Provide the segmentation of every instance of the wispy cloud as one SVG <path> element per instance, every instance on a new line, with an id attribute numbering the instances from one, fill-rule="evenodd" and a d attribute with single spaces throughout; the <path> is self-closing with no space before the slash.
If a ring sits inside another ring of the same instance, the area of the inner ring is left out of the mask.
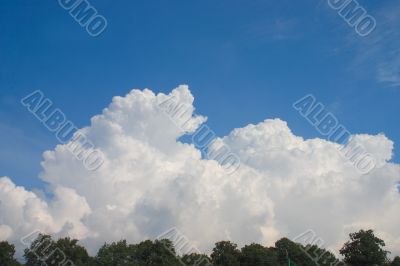
<path id="1" fill-rule="evenodd" d="M 299 32 L 297 29 L 297 25 L 301 22 L 297 19 L 293 18 L 288 18 L 281 17 L 277 18 L 267 18 L 260 21 L 256 21 L 245 26 L 245 31 L 250 35 L 258 39 L 266 41 L 280 41 L 285 40 L 296 39 L 300 37 Z"/>
<path id="2" fill-rule="evenodd" d="M 376 51 L 380 57 L 380 62 L 377 66 L 377 72 L 376 76 L 378 81 L 388 84 L 390 86 L 400 87 L 400 33 L 399 29 L 400 21 L 400 3 L 398 2 L 394 5 L 382 9 L 379 15 L 380 22 L 380 26 L 377 33 Z"/>
<path id="3" fill-rule="evenodd" d="M 364 74 L 370 72 L 377 82 L 381 83 L 388 87 L 400 87 L 400 33 L 399 29 L 400 21 L 400 3 L 398 2 L 392 4 L 386 5 L 379 10 L 375 12 L 377 26 L 374 32 L 369 36 L 362 39 L 352 35 L 349 39 L 352 45 L 357 46 L 357 55 L 353 63 L 354 70 L 355 69 L 366 71 Z"/>

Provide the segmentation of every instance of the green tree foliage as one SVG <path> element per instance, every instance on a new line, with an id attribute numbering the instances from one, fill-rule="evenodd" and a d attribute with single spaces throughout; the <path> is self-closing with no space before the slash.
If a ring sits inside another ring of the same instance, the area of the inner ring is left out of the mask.
<path id="1" fill-rule="evenodd" d="M 307 266 L 343 266 L 344 264 L 337 259 L 335 255 L 325 249 L 321 248 L 316 245 L 309 244 L 305 246 L 294 242 L 286 238 L 282 238 L 275 243 L 275 247 L 279 261 L 279 265 L 288 265 L 288 260 L 289 258 L 292 266 L 302 265 Z"/>
<path id="2" fill-rule="evenodd" d="M 243 266 L 251 266 L 255 265 L 264 266 L 274 266 L 279 264 L 278 262 L 278 258 L 277 254 L 275 250 L 264 247 L 262 245 L 253 243 L 254 244 L 247 245 L 241 249 L 240 260 L 240 265 Z"/>
<path id="3" fill-rule="evenodd" d="M 390 266 L 400 266 L 400 257 L 398 256 L 396 256 L 390 264 Z"/>
<path id="4" fill-rule="evenodd" d="M 26 264 L 24 265 L 31 266 L 41 266 L 46 264 L 44 263 L 50 262 L 50 260 L 46 260 L 50 257 L 51 253 L 55 249 L 53 245 L 54 245 L 54 243 L 50 236 L 48 235 L 39 234 L 37 238 L 32 242 L 29 248 L 25 249 L 24 254 L 25 260 L 26 258 Z"/>
<path id="5" fill-rule="evenodd" d="M 168 266 L 181 265 L 175 254 L 175 250 L 171 241 L 162 239 L 154 241 L 148 240 L 142 242 L 136 245 L 128 245 L 125 239 L 111 244 L 104 244 L 99 250 L 95 260 L 97 265 L 112 266 L 154 266 L 158 265 L 163 266 L 163 265 Z"/>
<path id="6" fill-rule="evenodd" d="M 358 232 L 352 233 L 348 236 L 350 236 L 350 241 L 346 242 L 340 251 L 340 254 L 344 256 L 344 262 L 348 264 L 348 265 L 361 266 L 385 265 L 387 261 L 387 251 L 383 250 L 383 248 L 385 245 L 384 241 L 378 238 L 373 234 L 373 230 L 361 230 Z"/>
<path id="7" fill-rule="evenodd" d="M 303 246 L 290 240 L 287 238 L 282 238 L 275 243 L 275 246 L 278 256 L 279 263 L 282 265 L 287 265 L 288 258 L 290 258 L 291 264 L 292 266 L 303 265 L 311 265 L 309 266 L 315 265 L 313 261 L 307 253 Z"/>
<path id="8" fill-rule="evenodd" d="M 345 265 L 337 259 L 334 254 L 325 249 L 321 248 L 316 245 L 305 245 L 307 246 L 303 247 L 305 252 L 309 255 L 309 258 L 313 261 L 311 265 L 320 266 L 338 266 Z"/>
<path id="9" fill-rule="evenodd" d="M 68 238 L 62 238 L 58 240 L 55 244 L 55 246 L 61 250 L 65 255 L 66 259 L 70 260 L 71 261 L 76 265 L 74 266 L 82 266 L 93 265 L 93 260 L 88 254 L 87 250 L 82 246 L 78 245 L 78 240 L 67 237 Z"/>
<path id="10" fill-rule="evenodd" d="M 68 238 L 61 238 L 55 242 L 49 235 L 44 235 L 40 234 L 31 244 L 30 249 L 25 249 L 24 256 L 26 260 L 26 264 L 24 265 L 31 266 L 54 265 L 64 265 L 62 264 L 71 265 L 71 263 L 77 266 L 89 265 L 93 265 L 93 261 L 88 254 L 85 248 L 77 244 L 78 240 Z"/>
<path id="11" fill-rule="evenodd" d="M 5 241 L 1 241 L 0 244 L 0 266 L 15 266 L 20 265 L 14 258 L 15 250 L 15 246 Z"/>
<path id="12" fill-rule="evenodd" d="M 211 264 L 211 260 L 207 255 L 203 254 L 192 253 L 190 254 L 186 254 L 182 256 L 181 260 L 185 265 L 190 266 L 210 266 Z"/>
<path id="13" fill-rule="evenodd" d="M 165 239 L 160 240 L 155 240 L 154 242 L 149 240 L 142 242 L 135 246 L 134 260 L 140 264 L 138 265 L 155 266 L 159 265 L 162 266 L 168 266 L 181 265 L 175 253 L 175 251 L 172 241 Z"/>
<path id="14" fill-rule="evenodd" d="M 240 252 L 237 248 L 237 245 L 228 241 L 222 241 L 216 243 L 212 253 L 211 255 L 212 263 L 217 266 L 221 265 L 222 266 L 228 265 L 233 266 L 239 266 L 240 264 L 239 260 L 240 256 Z"/>
<path id="15" fill-rule="evenodd" d="M 236 244 L 229 241 L 216 242 L 210 257 L 204 254 L 190 253 L 180 257 L 176 253 L 173 243 L 166 239 L 152 241 L 148 240 L 135 244 L 128 244 L 126 240 L 122 240 L 109 244 L 105 243 L 98 251 L 96 257 L 90 257 L 86 249 L 78 244 L 78 240 L 67 237 L 54 241 L 51 236 L 40 234 L 34 239 L 29 248 L 25 250 L 24 255 L 27 266 L 61 265 L 66 266 L 72 265 L 79 266 L 208 266 L 287 266 L 290 259 L 291 266 L 342 266 L 346 265 L 353 266 L 400 266 L 400 257 L 395 257 L 390 263 L 387 257 L 388 252 L 382 249 L 385 245 L 384 241 L 374 236 L 373 230 L 361 231 L 350 234 L 350 240 L 346 242 L 340 252 L 344 257 L 344 262 L 340 261 L 330 252 L 316 245 L 302 245 L 285 238 L 278 240 L 273 247 L 267 247 L 254 243 L 244 246 L 240 251 Z M 4 240 L 0 245 L 0 266 L 15 266 L 22 265 L 15 260 L 15 247 Z"/>
<path id="16" fill-rule="evenodd" d="M 128 245 L 125 239 L 120 241 L 111 243 L 112 244 L 104 244 L 99 250 L 95 259 L 96 265 L 106 266 L 111 265 L 109 266 L 118 265 L 125 266 L 129 266 L 140 265 L 134 262 L 133 255 L 135 251 L 133 245 Z"/>

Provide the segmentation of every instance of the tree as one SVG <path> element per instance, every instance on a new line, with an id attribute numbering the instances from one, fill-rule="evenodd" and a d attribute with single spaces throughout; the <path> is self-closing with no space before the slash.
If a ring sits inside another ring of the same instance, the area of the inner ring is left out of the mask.
<path id="1" fill-rule="evenodd" d="M 237 249 L 237 245 L 228 241 L 222 241 L 216 243 L 212 253 L 211 256 L 212 261 L 214 265 L 219 266 L 217 265 L 226 266 L 235 266 L 240 265 L 239 260 L 240 255 L 240 251 Z"/>
<path id="2" fill-rule="evenodd" d="M 301 265 L 314 266 L 315 264 L 308 254 L 307 253 L 305 248 L 300 244 L 296 243 L 292 241 L 287 238 L 282 238 L 275 243 L 275 246 L 277 251 L 279 263 L 282 265 L 288 265 L 287 261 L 290 259 L 291 263 L 292 266 Z"/>
<path id="3" fill-rule="evenodd" d="M 14 258 L 15 250 L 15 246 L 11 244 L 10 244 L 6 241 L 1 241 L 0 244 L 0 266 L 15 266 L 20 265 Z"/>
<path id="4" fill-rule="evenodd" d="M 94 261 L 93 260 L 88 254 L 87 250 L 82 246 L 78 245 L 78 240 L 74 239 L 71 239 L 68 237 L 64 238 L 62 238 L 58 240 L 55 244 L 55 246 L 61 250 L 64 254 L 67 259 L 73 262 L 76 266 L 80 266 L 93 265 Z"/>
<path id="5" fill-rule="evenodd" d="M 186 254 L 183 256 L 182 256 L 181 260 L 185 265 L 190 266 L 210 266 L 211 264 L 211 260 L 207 255 L 203 254 L 192 253 L 190 254 Z"/>
<path id="6" fill-rule="evenodd" d="M 313 261 L 313 265 L 320 266 L 331 266 L 336 265 L 334 266 L 345 265 L 339 261 L 335 256 L 335 255 L 330 252 L 329 251 L 319 247 L 316 245 L 311 245 L 309 244 L 304 247 L 305 252 L 306 252 Z"/>
<path id="7" fill-rule="evenodd" d="M 54 243 L 50 235 L 39 234 L 36 238 L 31 244 L 30 247 L 24 250 L 24 256 L 26 260 L 26 261 L 25 265 L 30 266 L 40 266 L 45 265 L 47 259 L 52 255 L 52 251 L 54 250 Z"/>
<path id="8" fill-rule="evenodd" d="M 133 245 L 128 245 L 125 239 L 120 241 L 111 243 L 112 244 L 104 244 L 99 250 L 96 257 L 95 256 L 95 261 L 97 265 L 106 266 L 110 265 L 111 266 L 115 265 L 122 266 L 135 266 L 140 264 L 134 261 L 134 256 L 135 250 Z"/>
<path id="9" fill-rule="evenodd" d="M 396 256 L 390 264 L 390 266 L 400 266 L 400 257 L 398 256 Z"/>
<path id="10" fill-rule="evenodd" d="M 134 258 L 140 265 L 153 266 L 161 265 L 159 266 L 176 266 L 181 265 L 176 255 L 175 250 L 173 244 L 170 240 L 166 239 L 156 240 L 154 242 L 149 240 L 142 242 L 135 246 Z"/>
<path id="11" fill-rule="evenodd" d="M 384 265 L 387 261 L 387 256 L 388 252 L 382 249 L 385 245 L 384 241 L 378 238 L 373 234 L 373 230 L 360 230 L 359 232 L 351 233 L 350 236 L 350 241 L 346 242 L 340 251 L 340 254 L 344 256 L 344 262 L 349 265 L 360 266 Z"/>
<path id="12" fill-rule="evenodd" d="M 39 234 L 35 240 L 30 245 L 29 249 L 25 249 L 24 254 L 26 261 L 25 265 L 30 266 L 57 265 L 74 265 L 78 266 L 89 265 L 93 265 L 93 261 L 88 254 L 85 248 L 77 244 L 78 240 L 74 239 L 70 239 L 69 237 L 60 239 L 55 242 L 50 235 Z"/>
<path id="13" fill-rule="evenodd" d="M 241 249 L 240 261 L 240 265 L 243 266 L 254 266 L 258 265 L 263 266 L 270 266 L 268 265 L 274 266 L 279 264 L 278 261 L 278 257 L 277 253 L 273 250 L 262 246 L 263 245 L 252 243 L 254 244 L 247 245 Z"/>
<path id="14" fill-rule="evenodd" d="M 104 244 L 99 250 L 95 260 L 97 265 L 112 266 L 154 266 L 158 265 L 163 266 L 175 266 L 180 265 L 180 263 L 176 256 L 174 247 L 171 241 L 163 239 L 154 241 L 148 240 L 142 242 L 136 245 L 128 245 L 125 239 L 111 244 Z"/>

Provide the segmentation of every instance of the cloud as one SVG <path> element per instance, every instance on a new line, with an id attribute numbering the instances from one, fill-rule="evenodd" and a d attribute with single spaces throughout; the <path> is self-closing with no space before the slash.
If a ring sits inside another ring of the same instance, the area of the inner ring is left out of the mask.
<path id="1" fill-rule="evenodd" d="M 389 86 L 398 87 L 400 86 L 400 35 L 398 30 L 398 26 L 400 22 L 400 5 L 396 3 L 382 10 L 379 15 L 379 18 L 381 25 L 379 30 L 380 38 L 375 44 L 382 53 L 382 58 L 377 68 L 377 77 L 379 81 L 388 84 Z"/>
<path id="2" fill-rule="evenodd" d="M 357 49 L 357 53 L 353 63 L 353 70 L 364 76 L 370 75 L 374 77 L 376 81 L 390 87 L 400 87 L 400 33 L 398 30 L 398 26 L 400 22 L 400 6 L 397 0 L 388 3 L 371 13 L 374 17 L 377 23 L 375 30 L 368 36 L 361 38 L 357 35 L 352 33 L 348 38 L 351 46 L 355 46 Z"/>
<path id="3" fill-rule="evenodd" d="M 47 198 L 17 186 L 7 177 L 0 178 L 0 239 L 5 239 L 17 244 L 18 250 L 23 250 L 18 239 L 36 229 L 57 236 L 70 235 L 79 239 L 93 253 L 106 241 L 125 239 L 134 242 L 156 237 L 172 227 L 178 228 L 199 250 L 210 251 L 215 241 L 229 239 L 241 245 L 253 242 L 260 242 L 270 246 L 281 236 L 295 237 L 308 229 L 313 229 L 325 242 L 327 247 L 338 249 L 350 232 L 362 228 L 372 228 L 384 237 L 394 254 L 399 254 L 400 230 L 398 226 L 400 197 L 396 189 L 396 182 L 400 180 L 400 165 L 390 162 L 393 151 L 393 143 L 382 134 L 376 136 L 355 135 L 381 163 L 367 175 L 362 175 L 338 151 L 340 145 L 321 139 L 304 139 L 293 134 L 286 123 L 279 119 L 269 119 L 257 124 L 235 129 L 227 136 L 216 139 L 209 149 L 209 153 L 221 144 L 227 145 L 241 160 L 241 167 L 229 176 L 222 166 L 213 160 L 209 160 L 192 144 L 184 143 L 178 140 L 184 133 L 157 105 L 172 95 L 188 107 L 187 132 L 194 132 L 207 118 L 194 115 L 193 97 L 187 86 L 179 86 L 168 95 L 156 94 L 149 90 L 133 90 L 124 97 L 114 97 L 111 104 L 99 115 L 92 118 L 90 127 L 79 129 L 104 153 L 104 164 L 97 171 L 88 171 L 69 151 L 65 145 L 58 145 L 54 150 L 45 152 L 40 178 L 48 184 L 48 191 L 51 196 Z"/>
<path id="4" fill-rule="evenodd" d="M 294 40 L 298 39 L 301 35 L 299 32 L 298 27 L 300 23 L 300 19 L 288 18 L 264 18 L 251 23 L 244 26 L 244 31 L 248 34 L 250 38 L 254 38 L 258 40 L 265 41 L 273 41 Z"/>

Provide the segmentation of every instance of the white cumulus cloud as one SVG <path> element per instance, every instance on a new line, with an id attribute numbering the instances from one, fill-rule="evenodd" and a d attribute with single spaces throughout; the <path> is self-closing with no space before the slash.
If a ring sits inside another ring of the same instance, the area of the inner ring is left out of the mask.
<path id="1" fill-rule="evenodd" d="M 326 247 L 338 249 L 352 231 L 371 228 L 386 240 L 389 249 L 396 254 L 400 254 L 400 229 L 397 224 L 400 219 L 400 195 L 395 187 L 400 178 L 400 166 L 392 162 L 393 142 L 381 134 L 376 136 L 360 135 L 355 136 L 379 162 L 373 170 L 364 176 L 338 152 L 341 145 L 321 139 L 304 139 L 293 134 L 286 123 L 280 119 L 266 120 L 257 124 L 235 129 L 227 136 L 216 139 L 210 149 L 224 143 L 240 159 L 241 164 L 238 170 L 228 175 L 225 170 L 217 161 L 206 159 L 194 145 L 178 141 L 183 134 L 193 132 L 205 121 L 206 117 L 194 115 L 193 97 L 187 86 L 179 86 L 168 95 L 154 93 L 150 90 L 133 90 L 124 97 L 114 97 L 112 103 L 99 115 L 92 118 L 90 126 L 80 129 L 104 155 L 104 164 L 95 171 L 86 170 L 83 164 L 74 157 L 65 145 L 58 145 L 54 150 L 45 152 L 40 178 L 47 183 L 51 197 L 46 198 L 16 185 L 7 177 L 0 178 L 0 239 L 14 242 L 21 251 L 20 238 L 34 230 L 38 230 L 58 236 L 70 235 L 79 239 L 93 253 L 106 241 L 124 239 L 133 242 L 156 237 L 172 227 L 177 227 L 200 250 L 209 251 L 217 240 L 229 239 L 241 245 L 256 241 L 270 246 L 281 236 L 295 237 L 308 229 L 314 230 L 326 243 Z M 186 130 L 182 131 L 157 105 L 172 96 L 188 107 Z"/>

